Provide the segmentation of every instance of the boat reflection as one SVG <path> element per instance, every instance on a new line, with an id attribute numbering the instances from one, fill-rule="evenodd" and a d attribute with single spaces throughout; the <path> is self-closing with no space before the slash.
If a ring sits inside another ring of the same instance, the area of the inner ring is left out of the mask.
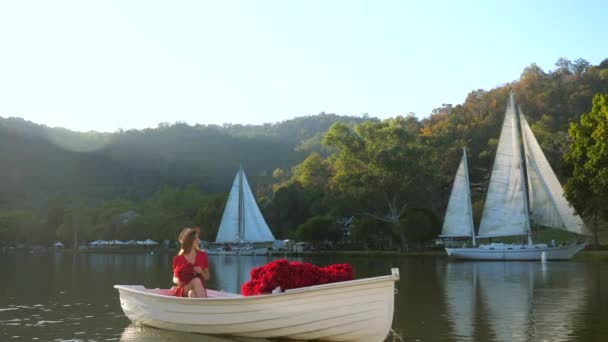
<path id="1" fill-rule="evenodd" d="M 586 302 L 588 290 L 585 284 L 583 270 L 579 270 L 574 263 L 551 263 L 547 264 L 522 262 L 451 262 L 446 265 L 445 288 L 444 294 L 447 308 L 447 314 L 454 336 L 459 341 L 475 341 L 479 340 L 492 341 L 568 341 L 572 339 L 576 329 L 584 325 L 581 313 Z"/>
<path id="2" fill-rule="evenodd" d="M 264 342 L 270 340 L 244 337 L 216 336 L 190 333 L 173 331 L 159 329 L 136 324 L 131 324 L 125 328 L 119 340 L 125 342 L 131 341 L 144 342 L 174 342 L 195 342 Z"/>
<path id="3" fill-rule="evenodd" d="M 447 314 L 454 330 L 454 335 L 460 340 L 468 341 L 473 340 L 474 334 L 474 327 L 476 288 L 476 268 L 467 267 L 471 263 L 447 263 L 445 295 L 447 304 Z"/>

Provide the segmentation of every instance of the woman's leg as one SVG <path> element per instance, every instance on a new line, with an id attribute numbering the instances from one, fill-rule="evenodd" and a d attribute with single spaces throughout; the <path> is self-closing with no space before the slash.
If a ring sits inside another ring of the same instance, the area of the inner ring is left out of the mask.
<path id="1" fill-rule="evenodd" d="M 193 285 L 192 282 L 189 283 L 183 286 L 184 288 L 184 293 L 188 296 L 186 297 L 192 298 L 196 297 L 196 295 L 193 289 Z"/>
<path id="2" fill-rule="evenodd" d="M 201 279 L 197 277 L 192 280 L 185 288 L 188 294 L 188 297 L 193 298 L 206 298 L 206 292 L 202 284 L 202 283 Z"/>

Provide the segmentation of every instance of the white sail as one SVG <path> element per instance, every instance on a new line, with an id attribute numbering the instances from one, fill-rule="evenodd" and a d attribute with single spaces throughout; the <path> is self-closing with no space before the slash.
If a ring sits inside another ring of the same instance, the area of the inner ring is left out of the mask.
<path id="1" fill-rule="evenodd" d="M 244 171 L 242 171 L 243 183 L 242 193 L 243 197 L 243 207 L 244 229 L 244 240 L 248 242 L 265 242 L 276 241 L 266 222 L 257 204 L 246 177 Z"/>
<path id="2" fill-rule="evenodd" d="M 454 182 L 444 220 L 442 232 L 440 237 L 468 237 L 474 235 L 474 230 L 469 182 L 467 168 L 467 163 L 466 150 L 463 150 L 463 154 Z"/>
<path id="3" fill-rule="evenodd" d="M 527 164 L 528 188 L 530 196 L 530 218 L 534 224 L 563 229 L 579 234 L 588 234 L 580 218 L 568 204 L 564 196 L 563 190 L 560 183 L 547 160 L 520 108 L 520 119 Z"/>
<path id="4" fill-rule="evenodd" d="M 529 221 L 527 209 L 527 198 L 524 181 L 519 134 L 517 126 L 513 96 L 507 107 L 492 171 L 479 230 L 478 237 L 487 237 L 517 235 L 524 235 L 529 233 Z"/>
<path id="5" fill-rule="evenodd" d="M 240 170 L 239 170 L 232 185 L 227 202 L 226 203 L 216 240 L 216 242 L 226 243 L 227 242 L 239 242 L 239 220 L 240 182 Z"/>
<path id="6" fill-rule="evenodd" d="M 262 242 L 269 242 L 275 240 L 257 205 L 246 178 L 244 171 L 240 168 L 233 183 L 224 211 L 218 232 L 216 242 L 223 243 Z"/>

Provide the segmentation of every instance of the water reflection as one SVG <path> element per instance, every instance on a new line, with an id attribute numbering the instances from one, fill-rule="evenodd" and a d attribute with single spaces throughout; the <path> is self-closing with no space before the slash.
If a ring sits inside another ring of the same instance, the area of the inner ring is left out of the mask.
<path id="1" fill-rule="evenodd" d="M 587 299 L 588 290 L 581 270 L 572 263 L 554 263 L 549 266 L 538 263 L 520 262 L 485 262 L 479 263 L 463 262 L 446 264 L 445 289 L 444 293 L 447 306 L 447 314 L 453 330 L 453 336 L 460 341 L 490 340 L 497 341 L 571 341 L 576 327 L 581 325 L 581 314 Z M 547 267 L 552 267 L 551 273 L 547 271 Z"/>
<path id="2" fill-rule="evenodd" d="M 321 265 L 347 262 L 353 265 L 357 278 L 390 274 L 390 267 L 399 267 L 401 275 L 397 288 L 393 328 L 407 341 L 608 341 L 608 262 L 549 262 L 545 264 L 530 262 L 482 262 L 446 262 L 444 258 L 364 257 L 337 256 L 309 256 L 299 260 Z M 70 253 L 29 254 L 13 252 L 0 255 L 0 341 L 63 340 L 117 340 L 123 337 L 130 322 L 123 314 L 114 284 L 140 284 L 150 288 L 167 288 L 171 286 L 171 262 L 176 252 L 149 254 L 118 254 L 84 253 L 75 256 Z M 212 256 L 210 258 L 212 277 L 208 287 L 239 293 L 241 285 L 248 280 L 251 269 L 273 259 L 260 256 Z M 173 338 L 165 334 L 163 340 Z"/>
<path id="3" fill-rule="evenodd" d="M 167 341 L 172 342 L 174 341 L 185 342 L 264 342 L 270 340 L 263 339 L 240 337 L 218 336 L 214 336 L 164 330 L 133 324 L 131 324 L 125 328 L 121 336 L 120 341 L 126 342 L 130 341 L 145 342 L 163 342 Z"/>
<path id="4" fill-rule="evenodd" d="M 474 332 L 474 321 L 476 290 L 476 284 L 477 280 L 475 267 L 468 267 L 466 263 L 456 263 L 458 264 L 449 263 L 446 269 L 446 276 L 445 293 L 447 305 L 447 313 L 449 317 L 454 331 L 454 335 L 460 340 L 472 340 Z"/>

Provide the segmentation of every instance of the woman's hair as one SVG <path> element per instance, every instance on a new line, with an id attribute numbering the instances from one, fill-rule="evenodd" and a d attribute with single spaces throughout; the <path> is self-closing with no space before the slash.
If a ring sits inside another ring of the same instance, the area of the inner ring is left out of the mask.
<path id="1" fill-rule="evenodd" d="M 199 246 L 193 243 L 199 237 L 200 233 L 200 228 L 196 227 L 194 228 L 184 228 L 181 232 L 178 237 L 178 241 L 179 241 L 181 245 L 181 249 L 179 254 L 189 253 L 193 248 L 198 250 Z"/>

